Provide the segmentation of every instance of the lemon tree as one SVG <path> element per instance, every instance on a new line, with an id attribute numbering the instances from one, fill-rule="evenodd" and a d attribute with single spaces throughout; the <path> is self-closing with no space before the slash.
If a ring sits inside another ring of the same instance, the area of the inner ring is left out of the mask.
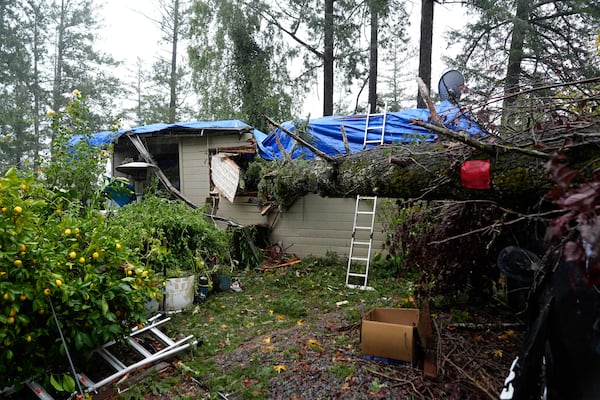
<path id="1" fill-rule="evenodd" d="M 89 350 L 120 336 L 146 318 L 146 303 L 153 298 L 160 297 L 160 285 L 152 269 L 148 269 L 137 262 L 138 256 L 121 243 L 127 232 L 96 210 L 89 210 L 83 215 L 78 204 L 70 209 L 67 201 L 45 188 L 33 178 L 21 176 L 14 170 L 10 170 L 0 181 L 0 387 L 10 386 L 29 377 L 51 372 L 53 367 L 59 370 L 66 362 L 51 311 L 53 306 L 69 346 L 77 354 L 89 354 Z"/>
<path id="2" fill-rule="evenodd" d="M 52 383 L 57 381 L 56 377 L 68 371 L 68 363 L 53 316 L 55 312 L 70 351 L 78 365 L 83 365 L 93 349 L 111 340 L 120 338 L 147 317 L 146 303 L 161 296 L 161 284 L 153 270 L 142 266 L 138 252 L 126 246 L 127 229 L 102 213 L 101 174 L 105 160 L 100 150 L 87 146 L 84 140 L 73 152 L 66 148 L 73 133 L 85 132 L 85 107 L 81 106 L 82 95 L 74 92 L 73 100 L 61 115 L 52 115 L 56 136 L 52 159 L 39 174 L 11 169 L 0 178 L 0 388 L 14 386 L 32 377 Z"/>

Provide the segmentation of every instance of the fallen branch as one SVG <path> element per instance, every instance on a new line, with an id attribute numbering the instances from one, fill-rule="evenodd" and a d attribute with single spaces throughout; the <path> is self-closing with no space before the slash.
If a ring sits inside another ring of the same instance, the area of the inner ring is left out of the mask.
<path id="1" fill-rule="evenodd" d="M 432 119 L 436 126 L 444 127 L 438 115 L 433 102 L 430 97 L 427 87 L 421 78 L 417 76 L 417 82 L 420 94 L 426 103 Z"/>
<path id="2" fill-rule="evenodd" d="M 398 382 L 403 385 L 406 384 L 410 384 L 415 394 L 419 396 L 419 398 L 424 399 L 426 398 L 416 389 L 416 387 L 413 382 L 412 382 L 408 380 L 396 378 L 382 373 L 368 368 L 366 370 L 371 373 L 375 375 L 377 375 L 386 379 Z"/>
<path id="3" fill-rule="evenodd" d="M 534 150 L 517 147 L 507 146 L 497 144 L 485 143 L 475 140 L 470 134 L 460 131 L 461 132 L 454 131 L 443 126 L 428 123 L 421 120 L 414 119 L 410 121 L 416 125 L 417 125 L 458 141 L 483 152 L 493 155 L 500 153 L 515 152 L 534 157 L 549 160 L 553 155 Z"/>
<path id="4" fill-rule="evenodd" d="M 275 122 L 272 119 L 265 115 L 264 116 L 270 124 L 278 128 L 282 131 L 307 148 L 320 157 L 324 159 L 329 162 L 333 162 L 335 160 L 325 153 L 321 151 L 297 135 L 288 130 Z"/>
<path id="5" fill-rule="evenodd" d="M 486 394 L 489 399 L 493 400 L 497 400 L 497 395 L 489 392 L 489 390 L 480 384 L 477 379 L 476 379 L 470 375 L 460 367 L 451 360 L 445 356 L 444 357 L 446 362 L 447 362 L 458 371 L 472 384 L 484 393 Z"/>

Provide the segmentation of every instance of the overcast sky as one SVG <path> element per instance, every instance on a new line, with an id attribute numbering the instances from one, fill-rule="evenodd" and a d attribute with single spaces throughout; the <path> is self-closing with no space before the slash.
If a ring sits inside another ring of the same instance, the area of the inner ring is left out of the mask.
<path id="1" fill-rule="evenodd" d="M 123 73 L 132 76 L 138 56 L 149 63 L 160 53 L 159 45 L 160 35 L 156 25 L 150 18 L 158 18 L 157 0 L 104 0 L 103 14 L 106 31 L 102 33 L 103 39 L 102 49 L 112 54 L 115 59 L 125 62 L 126 68 Z M 449 27 L 458 28 L 464 25 L 464 20 L 461 6 L 457 4 L 442 4 L 436 3 L 434 14 L 435 21 L 434 26 L 433 61 L 432 72 L 432 92 L 437 91 L 437 83 L 440 77 L 447 68 L 440 61 L 443 56 L 455 53 L 458 49 L 448 49 L 445 42 L 445 33 Z M 411 25 L 410 30 L 411 41 L 414 46 L 418 46 L 421 2 L 414 0 L 407 2 L 407 9 L 410 14 Z M 314 118 L 322 115 L 321 84 L 315 83 L 313 93 L 306 99 L 303 116 L 310 114 Z M 417 88 L 416 81 L 412 78 L 412 82 L 407 82 L 407 91 L 416 93 Z M 414 60 L 414 65 L 407 66 L 416 79 L 418 60 Z M 363 94 L 365 104 L 367 94 Z"/>

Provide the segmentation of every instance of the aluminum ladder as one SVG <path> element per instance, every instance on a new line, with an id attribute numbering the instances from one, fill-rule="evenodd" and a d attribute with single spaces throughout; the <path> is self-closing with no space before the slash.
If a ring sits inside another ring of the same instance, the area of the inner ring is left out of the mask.
<path id="1" fill-rule="evenodd" d="M 377 196 L 363 196 L 357 195 L 356 200 L 353 228 L 349 252 L 346 279 L 346 286 L 350 288 L 355 288 L 365 290 L 373 290 L 373 288 L 368 286 L 368 278 L 371 256 L 373 241 L 373 236 L 377 202 Z"/>
<path id="2" fill-rule="evenodd" d="M 367 114 L 366 118 L 364 135 L 363 146 L 364 150 L 368 144 L 374 144 L 383 145 L 385 137 L 385 128 L 387 116 L 387 103 L 384 106 L 383 112 L 371 114 Z M 373 125 L 371 120 L 377 117 L 381 117 L 382 119 L 381 124 L 377 124 Z M 370 138 L 370 133 L 372 137 L 372 133 L 379 134 L 378 138 L 374 139 Z"/>
<path id="3" fill-rule="evenodd" d="M 192 346 L 198 344 L 198 340 L 192 340 L 194 336 L 190 335 L 179 340 L 175 341 L 159 329 L 161 325 L 172 319 L 159 314 L 147 320 L 146 326 L 132 328 L 132 333 L 124 338 L 124 342 L 142 358 L 129 365 L 127 365 L 108 349 L 118 342 L 112 341 L 105 344 L 92 352 L 97 355 L 116 371 L 112 374 L 95 383 L 83 373 L 77 373 L 77 379 L 87 393 L 95 392 L 101 387 L 137 369 L 164 359 Z M 41 385 L 31 379 L 30 381 L 25 382 L 27 387 L 40 399 L 45 400 L 55 400 Z M 142 345 L 136 337 L 142 334 L 146 334 L 153 340 L 159 342 L 164 346 L 159 350 L 155 351 L 147 346 Z"/>

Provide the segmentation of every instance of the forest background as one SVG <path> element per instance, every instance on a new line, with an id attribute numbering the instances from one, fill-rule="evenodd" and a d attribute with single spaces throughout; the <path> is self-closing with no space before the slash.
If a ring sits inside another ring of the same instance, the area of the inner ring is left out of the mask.
<path id="1" fill-rule="evenodd" d="M 280 122 L 298 117 L 315 82 L 321 82 L 322 115 L 367 111 L 367 104 L 356 99 L 366 92 L 370 111 L 384 102 L 391 112 L 414 104 L 417 90 L 406 90 L 406 82 L 418 75 L 431 84 L 432 34 L 434 25 L 446 22 L 434 19 L 435 7 L 456 5 L 454 1 L 437 3 L 429 0 L 421 1 L 420 50 L 409 47 L 408 10 L 416 4 L 395 0 L 286 0 L 282 1 L 178 0 L 157 0 L 158 15 L 153 22 L 161 35 L 161 51 L 151 64 L 140 59 L 133 74 L 124 74 L 102 42 L 103 22 L 101 0 L 0 0 L 0 93 L 0 167 L 38 168 L 53 140 L 47 115 L 65 108 L 73 89 L 82 93 L 85 106 L 91 111 L 85 127 L 86 133 L 119 128 L 127 121 L 136 125 L 187 120 L 239 119 L 267 132 L 266 115 Z M 463 70 L 469 84 L 469 102 L 496 98 L 542 84 L 568 82 L 599 76 L 600 1 L 503 0 L 499 1 L 472 0 L 459 2 L 466 16 L 459 30 L 451 31 L 446 42 L 461 49 L 455 57 L 442 60 L 448 67 Z M 517 96 L 511 96 L 500 106 L 519 106 Z M 553 95 L 557 92 L 538 91 L 526 97 Z M 417 71 L 412 61 L 419 58 Z M 494 120 L 482 121 L 494 125 Z"/>

